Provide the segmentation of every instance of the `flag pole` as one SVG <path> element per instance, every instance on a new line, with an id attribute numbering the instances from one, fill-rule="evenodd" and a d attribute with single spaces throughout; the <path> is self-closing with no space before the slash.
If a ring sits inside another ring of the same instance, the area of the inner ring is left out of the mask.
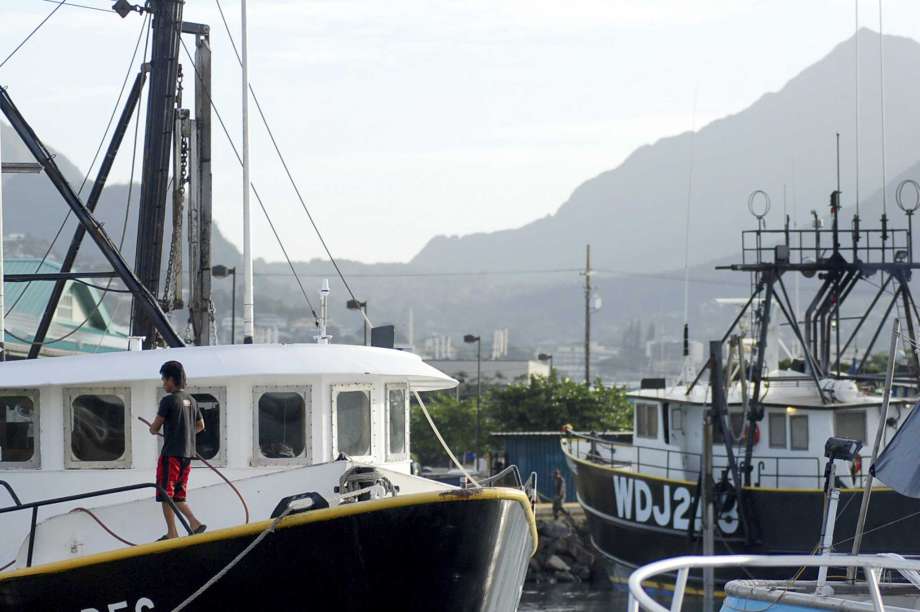
<path id="1" fill-rule="evenodd" d="M 870 467 L 864 477 L 864 488 L 855 535 L 853 542 L 851 554 L 858 555 L 861 545 L 871 493 L 871 489 L 874 478 L 872 471 L 879 453 L 886 424 L 895 369 L 897 340 L 900 332 L 900 319 L 895 318 L 893 324 L 889 350 L 884 392 L 876 434 L 875 442 L 873 446 Z M 853 580 L 855 576 L 855 568 L 849 568 L 848 573 L 848 579 Z"/>

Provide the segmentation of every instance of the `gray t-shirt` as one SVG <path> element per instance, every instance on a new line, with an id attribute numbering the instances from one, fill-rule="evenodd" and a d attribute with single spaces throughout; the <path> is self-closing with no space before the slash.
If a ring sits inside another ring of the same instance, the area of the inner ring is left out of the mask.
<path id="1" fill-rule="evenodd" d="M 196 424 L 202 417 L 196 402 L 192 396 L 182 391 L 178 391 L 163 397 L 160 403 L 157 414 L 164 419 L 164 440 L 162 455 L 189 458 L 196 457 Z"/>

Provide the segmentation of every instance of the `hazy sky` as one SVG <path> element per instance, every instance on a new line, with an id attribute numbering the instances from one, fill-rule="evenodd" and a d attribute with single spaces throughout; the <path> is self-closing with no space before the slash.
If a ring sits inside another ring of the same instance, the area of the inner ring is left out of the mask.
<path id="1" fill-rule="evenodd" d="M 335 256 L 366 261 L 407 261 L 433 236 L 516 227 L 555 211 L 581 182 L 620 163 L 634 148 L 691 128 L 696 97 L 696 126 L 746 107 L 767 91 L 773 91 L 854 32 L 853 0 L 582 0 L 373 0 L 249 0 L 250 76 L 300 187 Z M 0 79 L 44 141 L 87 169 L 125 75 L 142 19 L 64 6 L 0 72 Z M 321 256 L 321 249 L 258 121 L 253 113 L 253 178 L 292 255 L 298 258 Z M 239 143 L 240 72 L 213 0 L 186 0 L 185 20 L 211 24 L 214 56 L 215 103 Z M 215 219 L 232 241 L 241 244 L 241 174 L 222 133 L 214 127 Z M 0 0 L 0 59 L 8 53 L 55 5 L 44 0 Z M 885 32 L 920 37 L 920 7 L 908 0 L 885 1 Z M 274 240 L 253 199 L 255 255 L 280 258 Z M 878 29 L 878 2 L 859 2 L 861 25 Z M 221 0 L 234 34 L 239 37 L 239 0 Z M 128 179 L 127 145 L 115 170 L 115 179 Z M 79 4 L 108 8 L 105 0 L 74 0 Z M 186 88 L 194 88 L 190 69 Z"/>

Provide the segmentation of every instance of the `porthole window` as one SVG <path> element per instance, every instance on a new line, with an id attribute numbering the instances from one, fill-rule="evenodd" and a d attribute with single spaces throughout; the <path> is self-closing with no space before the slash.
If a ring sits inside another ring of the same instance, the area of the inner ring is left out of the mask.
<path id="1" fill-rule="evenodd" d="M 29 468 L 40 467 L 38 434 L 39 430 L 38 392 L 34 390 L 5 390 L 0 395 L 0 468 Z"/>
<path id="2" fill-rule="evenodd" d="M 407 455 L 407 412 L 408 408 L 407 397 L 407 387 L 393 385 L 387 387 L 387 459 L 392 460 L 398 460 L 405 459 Z"/>
<path id="3" fill-rule="evenodd" d="M 126 467 L 130 465 L 130 389 L 73 389 L 65 393 L 66 408 L 67 450 L 67 467 Z"/>
<path id="4" fill-rule="evenodd" d="M 253 391 L 255 413 L 254 424 L 255 429 L 253 464 L 303 463 L 311 455 L 309 392 L 309 387 L 256 387 Z"/>

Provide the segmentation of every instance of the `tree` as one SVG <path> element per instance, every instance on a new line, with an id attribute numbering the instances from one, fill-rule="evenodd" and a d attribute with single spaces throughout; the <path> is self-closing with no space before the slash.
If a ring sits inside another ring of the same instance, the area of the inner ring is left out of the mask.
<path id="1" fill-rule="evenodd" d="M 486 405 L 487 419 L 497 431 L 558 431 L 566 424 L 570 424 L 578 431 L 632 429 L 632 408 L 627 400 L 624 389 L 612 386 L 606 388 L 599 379 L 591 388 L 568 379 L 560 380 L 554 373 L 549 377 L 532 376 L 528 382 L 493 389 Z"/>
<path id="2" fill-rule="evenodd" d="M 452 452 L 461 460 L 464 452 L 474 450 L 476 433 L 475 398 L 458 401 L 451 393 L 430 394 L 424 400 L 428 411 Z M 448 465 L 450 460 L 434 434 L 420 407 L 413 402 L 410 419 L 411 451 L 422 465 Z M 489 427 L 481 413 L 481 435 L 485 451 Z"/>

